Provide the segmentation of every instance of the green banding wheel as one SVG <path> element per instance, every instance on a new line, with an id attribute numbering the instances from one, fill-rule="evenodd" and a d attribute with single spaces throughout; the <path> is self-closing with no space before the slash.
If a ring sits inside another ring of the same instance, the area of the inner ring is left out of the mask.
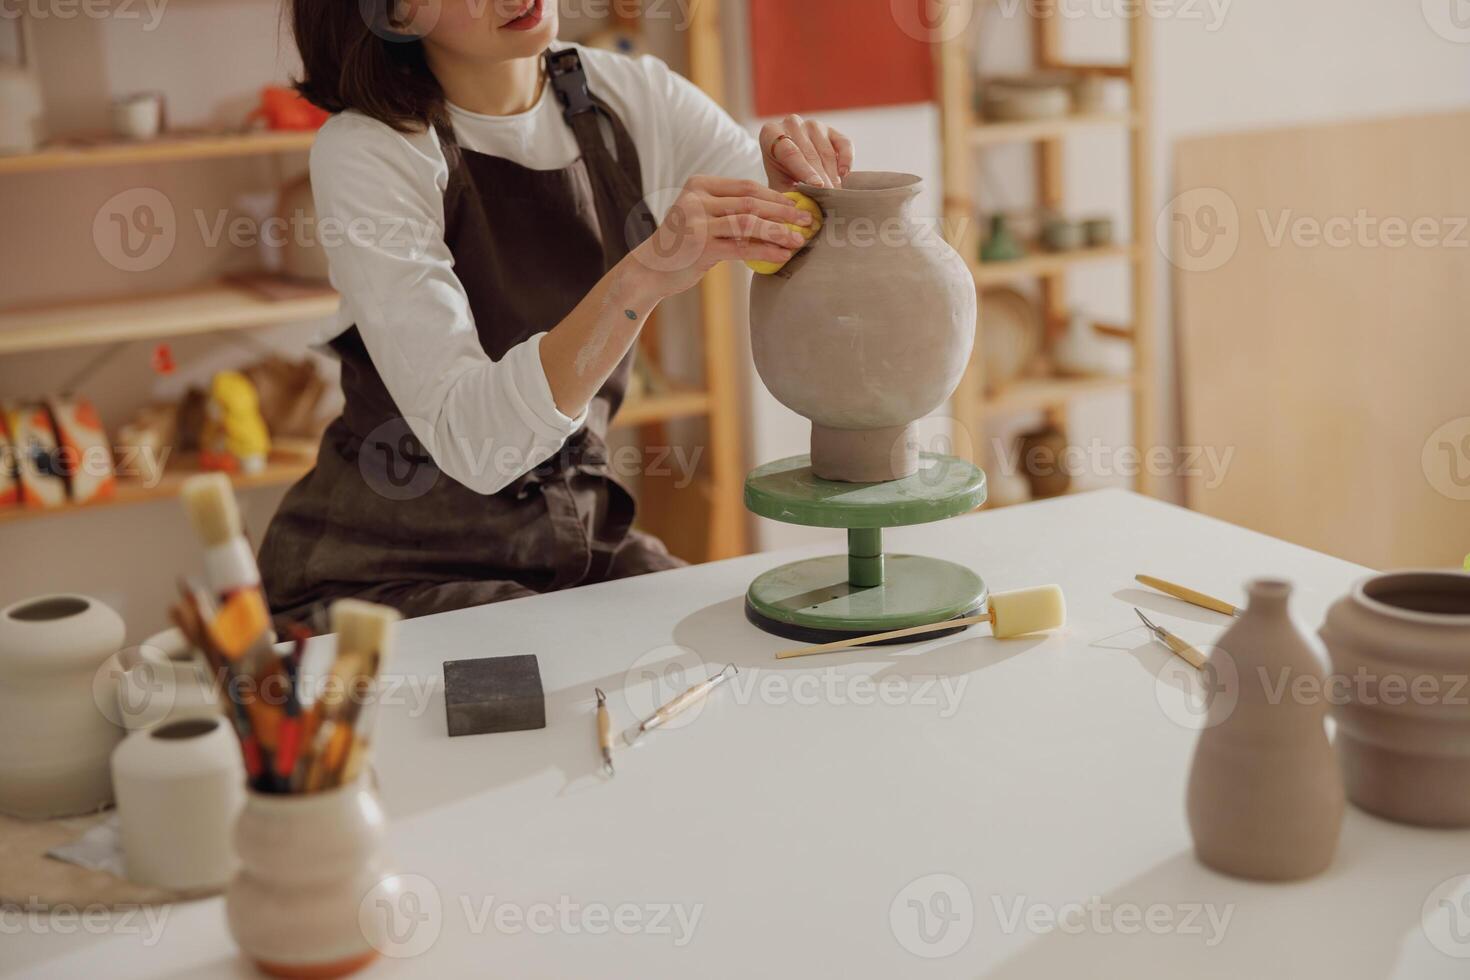
<path id="1" fill-rule="evenodd" d="M 982 612 L 988 595 L 982 578 L 967 567 L 939 559 L 908 555 L 886 555 L 884 584 L 871 587 L 849 585 L 849 557 L 836 555 L 792 563 L 765 573 L 753 582 L 747 594 L 747 618 L 769 632 L 803 641 L 837 639 L 934 623 Z"/>
<path id="2" fill-rule="evenodd" d="M 925 453 L 920 456 L 920 471 L 910 478 L 882 483 L 858 484 L 821 480 L 812 473 L 809 456 L 792 457 L 759 467 L 747 477 L 744 502 L 751 513 L 784 523 L 818 527 L 858 529 L 893 527 L 930 523 L 967 513 L 980 507 L 986 500 L 986 478 L 982 470 L 972 464 L 952 456 Z"/>

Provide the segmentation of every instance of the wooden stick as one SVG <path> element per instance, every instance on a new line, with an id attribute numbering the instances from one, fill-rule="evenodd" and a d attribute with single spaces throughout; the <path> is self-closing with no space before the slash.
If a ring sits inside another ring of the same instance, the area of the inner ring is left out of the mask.
<path id="1" fill-rule="evenodd" d="M 988 611 L 980 615 L 907 628 L 883 633 L 854 637 L 825 644 L 777 652 L 776 659 L 787 659 L 829 653 L 874 643 L 937 632 L 963 628 L 984 623 L 994 624 L 993 612 Z"/>
<path id="2" fill-rule="evenodd" d="M 1171 582 L 1154 577 L 1140 574 L 1135 577 L 1140 583 L 1191 604 L 1230 616 L 1240 616 L 1240 609 L 1224 601 Z"/>

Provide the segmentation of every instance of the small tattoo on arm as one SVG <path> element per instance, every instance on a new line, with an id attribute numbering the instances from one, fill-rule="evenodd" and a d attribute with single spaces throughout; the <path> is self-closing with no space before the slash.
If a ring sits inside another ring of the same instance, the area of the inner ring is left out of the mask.
<path id="1" fill-rule="evenodd" d="M 626 317 L 630 320 L 638 320 L 638 314 L 634 310 L 630 309 L 625 309 L 624 313 Z"/>

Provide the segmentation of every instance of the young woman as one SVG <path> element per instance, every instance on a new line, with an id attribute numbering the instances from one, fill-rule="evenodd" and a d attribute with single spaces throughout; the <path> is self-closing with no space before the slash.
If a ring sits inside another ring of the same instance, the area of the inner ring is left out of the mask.
<path id="1" fill-rule="evenodd" d="M 604 435 L 625 394 L 636 340 L 651 311 L 665 298 L 689 289 L 720 261 L 789 259 L 802 239 L 785 225 L 810 223 L 781 193 L 801 183 L 838 186 L 852 167 L 852 145 L 837 132 L 793 116 L 751 138 L 699 90 L 650 56 L 639 59 L 557 43 L 557 0 L 293 0 L 293 28 L 305 69 L 299 91 L 335 116 L 322 128 L 311 155 L 311 175 L 322 234 L 343 308 L 331 346 L 341 362 L 345 409 L 325 434 L 317 467 L 290 491 L 265 538 L 260 561 L 274 613 L 283 620 L 303 617 L 321 603 L 349 595 L 384 603 L 416 616 L 677 566 L 660 542 L 633 530 L 634 502 L 606 466 Z M 656 221 L 644 199 L 675 190 Z"/>

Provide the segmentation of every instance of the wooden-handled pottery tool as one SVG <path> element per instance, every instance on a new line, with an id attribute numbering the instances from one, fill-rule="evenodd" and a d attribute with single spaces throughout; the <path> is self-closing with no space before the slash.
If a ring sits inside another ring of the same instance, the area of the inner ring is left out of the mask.
<path id="1" fill-rule="evenodd" d="M 630 746 L 635 745 L 645 733 L 657 729 L 704 699 L 717 687 L 726 680 L 738 673 L 738 668 L 731 663 L 715 675 L 687 689 L 656 710 L 654 714 L 623 734 L 623 741 Z"/>
<path id="2" fill-rule="evenodd" d="M 594 690 L 596 695 L 596 719 L 599 749 L 604 763 L 604 771 L 607 776 L 611 777 L 615 775 L 612 754 L 614 744 L 610 714 L 608 709 L 606 696 L 602 689 L 598 688 Z"/>
<path id="3" fill-rule="evenodd" d="M 1203 669 L 1207 659 L 1205 655 L 1179 636 L 1151 622 L 1141 611 L 1135 608 L 1135 613 L 1152 635 L 1178 656 L 1198 669 Z"/>
<path id="4" fill-rule="evenodd" d="M 1177 584 L 1151 576 L 1139 574 L 1135 578 L 1140 583 L 1188 603 L 1233 617 L 1242 616 L 1242 611 L 1229 603 Z"/>
<path id="5" fill-rule="evenodd" d="M 1060 627 L 1065 624 L 1065 599 L 1059 586 L 1051 585 L 1036 588 L 991 594 L 988 598 L 986 612 L 979 615 L 842 640 L 815 646 L 787 650 L 777 653 L 778 660 L 828 653 L 876 643 L 885 643 L 933 633 L 950 632 L 983 623 L 991 624 L 995 638 L 1009 638 Z"/>

